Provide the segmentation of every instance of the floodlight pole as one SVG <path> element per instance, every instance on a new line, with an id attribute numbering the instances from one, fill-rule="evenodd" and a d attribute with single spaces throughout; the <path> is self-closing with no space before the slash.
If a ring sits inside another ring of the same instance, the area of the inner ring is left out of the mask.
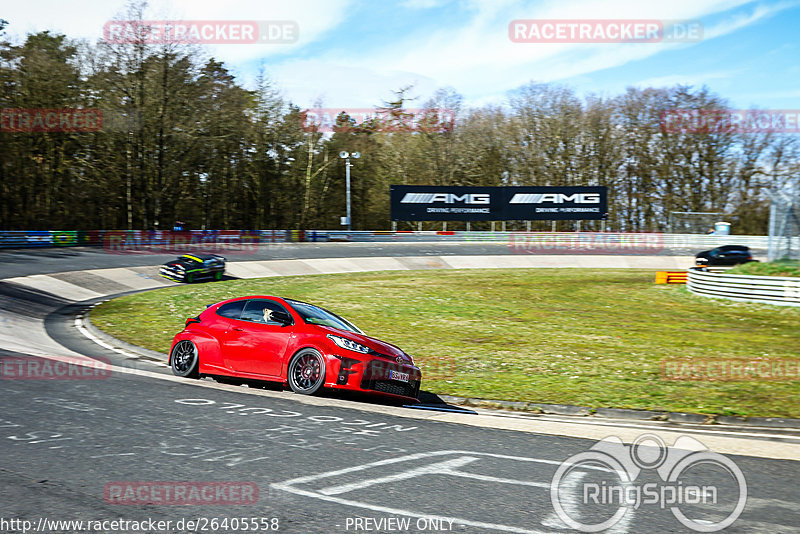
<path id="1" fill-rule="evenodd" d="M 350 169 L 351 165 L 349 156 L 346 160 L 346 206 L 347 228 L 348 232 L 352 231 L 351 230 L 351 192 Z"/>
<path id="2" fill-rule="evenodd" d="M 346 173 L 346 208 L 347 230 L 349 233 L 352 227 L 351 220 L 351 192 L 350 169 L 351 165 L 350 158 L 358 159 L 360 156 L 360 152 L 353 152 L 352 154 L 346 151 L 340 151 L 340 158 L 345 159 Z"/>
<path id="3" fill-rule="evenodd" d="M 208 203 L 207 186 L 207 182 L 208 178 L 207 173 L 204 173 L 199 176 L 199 180 L 202 185 L 203 193 L 203 217 L 202 230 L 205 231 L 208 225 Z"/>

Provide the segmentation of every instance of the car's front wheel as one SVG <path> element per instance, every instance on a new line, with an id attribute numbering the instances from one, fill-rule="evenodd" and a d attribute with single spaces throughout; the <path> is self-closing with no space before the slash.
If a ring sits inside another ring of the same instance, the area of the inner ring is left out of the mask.
<path id="1" fill-rule="evenodd" d="M 314 394 L 321 389 L 324 383 L 326 367 L 324 357 L 315 349 L 308 348 L 302 350 L 295 355 L 290 362 L 287 373 L 287 378 L 290 388 L 296 393 L 308 395 Z"/>
<path id="2" fill-rule="evenodd" d="M 199 378 L 199 356 L 197 348 L 190 340 L 181 340 L 175 346 L 172 351 L 170 359 L 173 373 L 178 376 L 188 378 Z"/>

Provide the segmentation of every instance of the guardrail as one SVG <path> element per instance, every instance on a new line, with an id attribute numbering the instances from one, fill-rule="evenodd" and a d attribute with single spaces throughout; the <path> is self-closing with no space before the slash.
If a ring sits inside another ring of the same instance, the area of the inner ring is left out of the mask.
<path id="1" fill-rule="evenodd" d="M 0 231 L 0 248 L 95 246 L 113 248 L 121 244 L 147 245 L 154 246 L 168 244 L 174 245 L 203 243 L 248 244 L 287 242 L 337 242 L 423 242 L 427 241 L 458 242 L 488 242 L 508 244 L 516 253 L 564 253 L 657 254 L 663 250 L 682 249 L 698 251 L 732 243 L 748 246 L 756 251 L 766 251 L 769 237 L 741 235 L 725 236 L 690 234 L 602 232 L 521 232 L 463 231 L 354 231 L 332 230 L 193 230 L 184 232 L 131 230 L 112 230 L 54 231 Z"/>
<path id="2" fill-rule="evenodd" d="M 697 269 L 690 269 L 688 274 L 687 287 L 693 293 L 709 297 L 724 298 L 737 301 L 765 303 L 788 306 L 800 306 L 800 278 L 744 275 L 705 272 Z"/>

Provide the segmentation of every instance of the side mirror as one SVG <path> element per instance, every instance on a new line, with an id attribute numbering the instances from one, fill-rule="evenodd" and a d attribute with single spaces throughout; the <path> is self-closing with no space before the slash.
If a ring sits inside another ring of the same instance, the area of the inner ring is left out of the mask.
<path id="1" fill-rule="evenodd" d="M 284 326 L 291 325 L 293 322 L 292 317 L 288 313 L 280 311 L 273 311 L 270 316 L 271 320 L 279 323 Z"/>

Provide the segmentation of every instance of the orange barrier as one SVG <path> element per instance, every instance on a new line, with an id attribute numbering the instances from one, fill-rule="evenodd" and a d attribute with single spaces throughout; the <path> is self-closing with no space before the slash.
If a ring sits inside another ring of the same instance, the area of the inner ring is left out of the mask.
<path id="1" fill-rule="evenodd" d="M 659 271 L 656 273 L 655 282 L 657 284 L 686 284 L 688 275 L 686 271 Z"/>

